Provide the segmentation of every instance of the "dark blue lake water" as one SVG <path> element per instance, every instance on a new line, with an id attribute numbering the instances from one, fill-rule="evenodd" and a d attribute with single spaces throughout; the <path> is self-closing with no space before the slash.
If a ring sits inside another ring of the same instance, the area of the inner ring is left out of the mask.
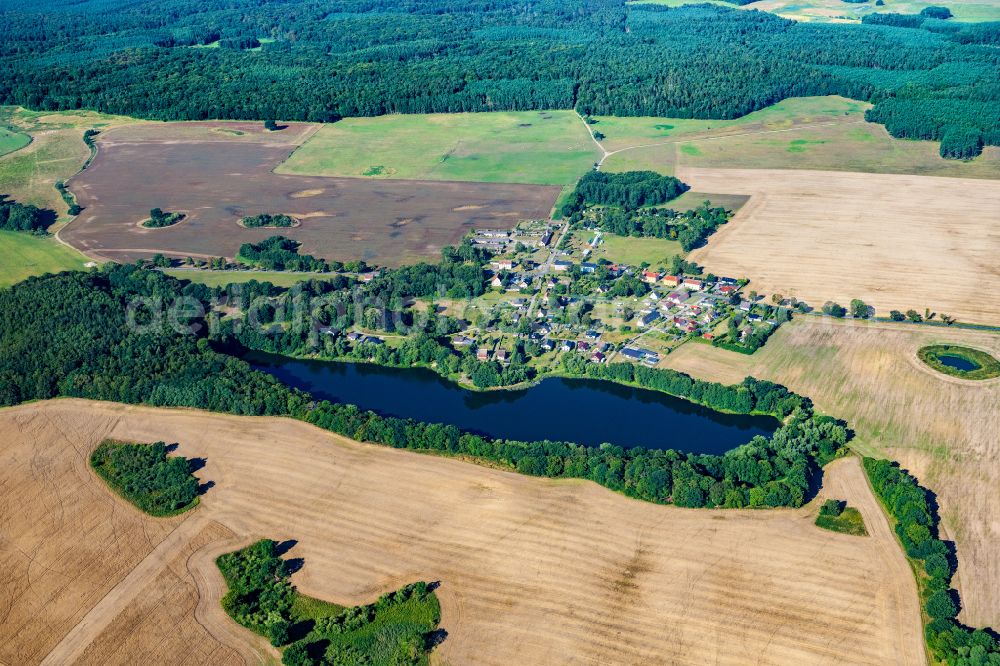
<path id="1" fill-rule="evenodd" d="M 465 390 L 425 368 L 397 369 L 365 364 L 303 360 L 250 351 L 242 356 L 256 368 L 320 399 L 349 403 L 387 415 L 455 425 L 463 429 L 495 437 L 529 441 L 547 439 L 597 445 L 607 442 L 628 447 L 669 448 L 698 453 L 721 453 L 745 443 L 756 435 L 770 435 L 780 424 L 772 417 L 726 414 L 658 392 L 628 387 L 605 381 L 585 379 L 548 378 L 525 390 L 478 392 Z"/>

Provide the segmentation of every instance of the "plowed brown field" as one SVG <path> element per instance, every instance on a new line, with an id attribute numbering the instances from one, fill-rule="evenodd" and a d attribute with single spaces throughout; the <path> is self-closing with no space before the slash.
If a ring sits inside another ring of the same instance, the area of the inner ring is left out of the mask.
<path id="1" fill-rule="evenodd" d="M 85 210 L 58 234 L 62 240 L 93 257 L 129 261 L 159 253 L 176 257 L 235 257 L 240 245 L 280 234 L 302 242 L 302 252 L 342 262 L 359 259 L 390 266 L 425 259 L 437 260 L 444 245 L 457 244 L 473 227 L 512 228 L 519 220 L 547 218 L 560 191 L 560 187 L 491 183 L 312 177 L 276 174 L 271 171 L 315 130 L 314 126 L 294 124 L 279 132 L 269 133 L 250 123 L 150 123 L 112 130 L 97 137 L 98 154 L 90 166 L 67 183 Z M 262 213 L 284 213 L 300 220 L 297 227 L 278 229 L 248 229 L 238 224 L 242 217 Z M 170 227 L 150 230 L 139 225 L 153 207 L 184 213 L 186 219 Z"/>
<path id="2" fill-rule="evenodd" d="M 442 625 L 449 635 L 433 655 L 438 664 L 916 664 L 924 662 L 915 582 L 855 459 L 840 461 L 828 470 L 825 491 L 860 508 L 872 536 L 862 539 L 815 528 L 815 504 L 800 510 L 752 511 L 683 510 L 631 500 L 587 482 L 561 482 L 527 477 L 457 461 L 355 443 L 288 419 L 236 417 L 63 399 L 0 411 L 0 513 L 5 523 L 0 559 L 19 584 L 0 587 L 5 614 L 0 629 L 0 658 L 11 663 L 35 663 L 46 656 L 64 662 L 79 650 L 92 661 L 256 661 L 274 653 L 226 618 L 217 602 L 221 583 L 211 557 L 252 538 L 296 539 L 292 555 L 306 560 L 294 580 L 304 592 L 340 603 L 368 602 L 382 592 L 417 579 L 441 581 Z M 126 440 L 179 442 L 179 454 L 207 459 L 198 476 L 215 483 L 192 513 L 168 520 L 147 519 L 113 496 L 86 467 L 87 453 L 108 436 Z M 91 580 L 82 573 L 103 565 L 105 576 Z M 108 555 L 124 547 L 130 555 L 102 564 Z M 47 547 L 38 548 L 39 525 Z M 147 607 L 159 621 L 142 618 Z"/>

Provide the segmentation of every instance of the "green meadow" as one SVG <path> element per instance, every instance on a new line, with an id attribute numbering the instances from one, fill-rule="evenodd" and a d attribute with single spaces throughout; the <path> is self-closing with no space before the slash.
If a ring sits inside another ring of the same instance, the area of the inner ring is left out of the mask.
<path id="1" fill-rule="evenodd" d="M 600 153 L 577 114 L 572 111 L 520 112 L 396 115 L 368 118 L 348 118 L 323 127 L 275 171 L 287 174 L 495 182 L 564 185 L 571 185 L 600 158 Z"/>
<path id="2" fill-rule="evenodd" d="M 648 117 L 598 117 L 595 126 L 607 137 L 601 144 L 611 153 L 603 162 L 602 171 L 650 170 L 673 175 L 679 167 L 803 169 L 987 178 L 1000 178 L 1000 148 L 987 147 L 981 156 L 971 161 L 947 160 L 940 157 L 937 142 L 896 139 L 890 136 L 883 126 L 866 122 L 863 115 L 869 104 L 836 96 L 791 98 L 734 120 L 703 120 Z"/>
<path id="3" fill-rule="evenodd" d="M 12 130 L 8 128 L 0 127 L 0 156 L 19 150 L 30 143 L 31 139 L 28 135 Z"/>
<path id="4" fill-rule="evenodd" d="M 84 256 L 60 243 L 52 237 L 41 237 L 22 232 L 0 230 L 0 287 L 6 287 L 32 276 L 69 270 L 82 270 L 88 260 Z"/>

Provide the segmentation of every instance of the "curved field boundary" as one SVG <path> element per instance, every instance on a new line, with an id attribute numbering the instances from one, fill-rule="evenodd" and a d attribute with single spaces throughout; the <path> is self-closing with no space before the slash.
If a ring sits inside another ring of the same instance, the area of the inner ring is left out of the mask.
<path id="1" fill-rule="evenodd" d="M 128 262 L 158 253 L 174 257 L 235 257 L 242 243 L 258 242 L 274 234 L 273 229 L 233 226 L 234 218 L 277 210 L 296 217 L 310 216 L 310 223 L 282 229 L 282 234 L 302 243 L 302 252 L 332 260 L 362 260 L 387 266 L 440 257 L 441 247 L 457 244 L 473 228 L 511 228 L 521 219 L 546 219 L 560 191 L 560 187 L 476 182 L 386 180 L 281 175 L 272 172 L 299 135 L 277 138 L 262 134 L 233 137 L 210 131 L 216 124 L 151 124 L 120 128 L 97 137 L 98 155 L 92 164 L 68 183 L 84 211 L 59 231 L 59 238 L 92 257 L 114 257 Z M 157 231 L 154 244 L 148 229 L 135 226 L 153 207 L 189 213 L 183 222 Z M 307 192 L 315 196 L 295 196 Z"/>
<path id="2" fill-rule="evenodd" d="M 752 511 L 687 510 L 635 501 L 586 482 L 559 482 L 474 466 L 464 462 L 358 444 L 288 419 L 227 416 L 189 410 L 166 410 L 59 399 L 0 411 L 0 439 L 9 447 L 35 447 L 58 459 L 81 457 L 102 438 L 178 441 L 180 455 L 206 458 L 201 477 L 216 482 L 196 511 L 239 536 L 298 540 L 292 553 L 307 564 L 293 579 L 303 592 L 343 604 L 365 603 L 411 579 L 438 580 L 446 640 L 434 653 L 441 662 L 489 664 L 575 662 L 619 664 L 649 663 L 920 664 L 925 661 L 913 578 L 894 541 L 885 543 L 885 519 L 867 508 L 871 500 L 850 459 L 833 465 L 827 475 L 831 491 L 863 511 L 874 536 L 862 539 L 815 528 L 815 504 L 796 510 Z M 205 571 L 214 549 L 204 549 L 190 564 L 192 572 Z M 11 420 L 34 424 L 31 439 L 12 435 Z M 78 448 L 42 446 L 64 432 L 78 442 Z M 229 640 L 202 611 L 195 612 L 217 639 Z M 208 580 L 197 583 L 208 601 L 222 592 Z M 44 621 L 50 611 L 43 607 L 30 621 Z M 46 573 L 31 580 L 44 585 Z"/>
<path id="3" fill-rule="evenodd" d="M 21 132 L 11 128 L 0 127 L 0 157 L 16 152 L 28 146 L 32 143 L 33 139 L 31 135 Z M 27 140 L 22 142 L 18 137 L 22 137 Z"/>
<path id="4" fill-rule="evenodd" d="M 666 358 L 666 364 L 673 369 L 725 383 L 748 375 L 780 383 L 813 399 L 818 410 L 845 418 L 857 434 L 851 446 L 867 455 L 896 460 L 937 494 L 944 538 L 955 541 L 959 568 L 953 582 L 962 597 L 961 620 L 970 626 L 1000 626 L 1000 498 L 1000 466 L 995 464 L 1000 457 L 1000 381 L 969 382 L 937 373 L 918 360 L 915 353 L 922 345 L 946 343 L 982 348 L 1000 356 L 1000 335 L 983 331 L 882 322 L 839 320 L 827 317 L 800 317 L 781 327 L 764 347 L 748 357 L 705 345 L 685 345 Z"/>
<path id="5" fill-rule="evenodd" d="M 227 590 L 224 580 L 215 562 L 219 556 L 245 547 L 258 540 L 252 537 L 236 537 L 205 545 L 190 556 L 185 565 L 198 590 L 198 600 L 195 616 L 198 623 L 216 640 L 236 651 L 247 665 L 273 663 L 281 658 L 279 653 L 262 638 L 233 621 L 222 608 L 221 601 Z"/>

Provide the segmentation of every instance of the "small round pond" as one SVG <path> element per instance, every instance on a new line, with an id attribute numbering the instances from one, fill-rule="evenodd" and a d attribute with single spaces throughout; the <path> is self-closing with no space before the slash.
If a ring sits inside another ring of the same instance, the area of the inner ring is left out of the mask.
<path id="1" fill-rule="evenodd" d="M 964 372 L 970 372 L 979 369 L 981 366 L 973 361 L 964 357 L 949 354 L 937 355 L 937 359 L 945 366 Z"/>
<path id="2" fill-rule="evenodd" d="M 941 373 L 966 379 L 981 380 L 1000 376 L 1000 362 L 990 354 L 981 350 L 955 345 L 942 344 L 926 346 L 918 350 L 918 356 L 922 362 Z"/>
<path id="3" fill-rule="evenodd" d="M 451 424 L 463 429 L 495 437 L 528 441 L 545 439 L 575 442 L 592 446 L 607 442 L 627 447 L 669 448 L 696 453 L 722 453 L 749 441 L 755 435 L 769 436 L 781 424 L 773 417 L 725 414 L 663 393 L 589 379 L 548 378 L 526 389 L 479 392 L 464 389 L 425 368 L 389 368 L 365 364 L 302 360 L 251 351 L 242 355 L 252 366 L 320 399 L 348 403 L 386 415 Z"/>

